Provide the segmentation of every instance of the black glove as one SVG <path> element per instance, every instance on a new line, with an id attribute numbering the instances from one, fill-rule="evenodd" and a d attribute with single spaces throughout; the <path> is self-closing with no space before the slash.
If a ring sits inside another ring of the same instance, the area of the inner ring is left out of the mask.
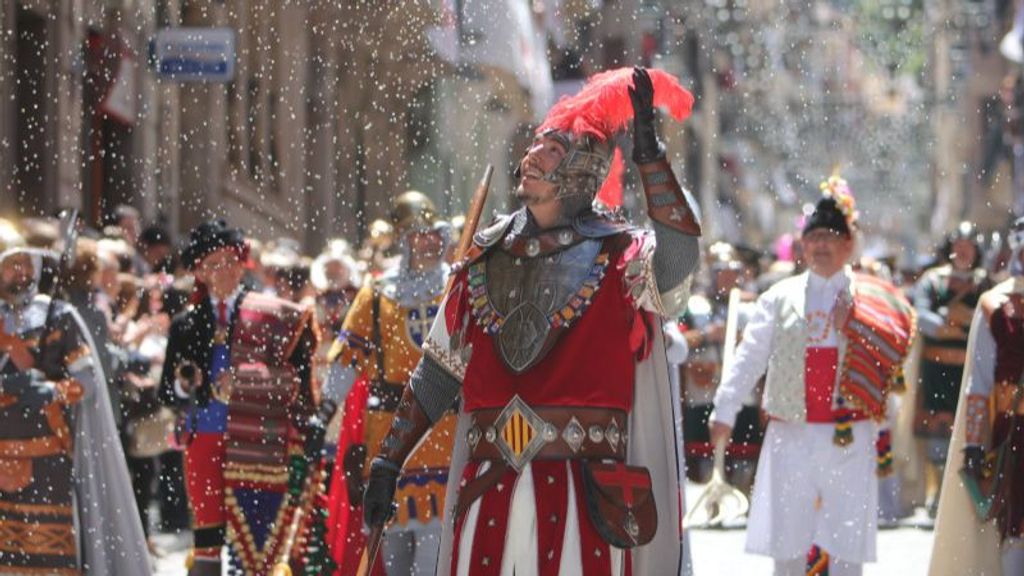
<path id="1" fill-rule="evenodd" d="M 21 372 L 0 376 L 0 393 L 17 397 L 19 405 L 34 410 L 38 410 L 54 400 L 55 388 L 53 383 L 47 380 L 41 372 L 33 369 L 26 372 Z"/>
<path id="2" fill-rule="evenodd" d="M 979 446 L 969 446 L 964 449 L 963 472 L 977 479 L 981 479 L 985 457 L 984 450 Z"/>
<path id="3" fill-rule="evenodd" d="M 655 124 L 654 95 L 654 88 L 648 72 L 643 67 L 635 67 L 633 74 L 633 86 L 628 89 L 634 112 L 634 144 L 632 157 L 635 163 L 644 164 L 664 158 L 664 149 L 658 139 Z"/>
<path id="4" fill-rule="evenodd" d="M 304 454 L 307 460 L 311 465 L 316 463 L 320 460 L 325 441 L 327 424 L 321 418 L 317 413 L 308 419 L 305 426 L 304 443 Z"/>
<path id="5" fill-rule="evenodd" d="M 393 462 L 381 457 L 375 457 L 371 463 L 370 473 L 366 488 L 363 502 L 365 523 L 371 527 L 384 525 L 390 520 L 396 511 L 396 507 L 393 502 L 401 467 Z"/>

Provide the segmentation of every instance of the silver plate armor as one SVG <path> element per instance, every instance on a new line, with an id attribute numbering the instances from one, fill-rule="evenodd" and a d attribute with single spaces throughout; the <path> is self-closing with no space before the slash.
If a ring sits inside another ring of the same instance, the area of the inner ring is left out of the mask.
<path id="1" fill-rule="evenodd" d="M 501 250 L 492 251 L 486 263 L 488 296 L 492 305 L 505 319 L 496 337 L 497 349 L 504 362 L 516 373 L 522 373 L 541 360 L 549 347 L 548 338 L 551 329 L 550 316 L 565 306 L 587 277 L 601 248 L 601 240 L 586 240 L 559 252 L 538 258 L 520 258 Z"/>

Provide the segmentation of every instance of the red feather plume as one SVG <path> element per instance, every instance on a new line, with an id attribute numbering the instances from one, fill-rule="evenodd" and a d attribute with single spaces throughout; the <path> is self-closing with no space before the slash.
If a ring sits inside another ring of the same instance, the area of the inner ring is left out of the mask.
<path id="1" fill-rule="evenodd" d="M 537 133 L 551 129 L 576 135 L 590 135 L 605 142 L 616 133 L 626 128 L 634 115 L 628 89 L 632 84 L 633 67 L 623 67 L 593 75 L 576 95 L 563 97 L 552 107 Z M 654 87 L 654 106 L 667 110 L 670 115 L 678 121 L 683 121 L 690 115 L 694 100 L 692 94 L 682 87 L 677 78 L 661 70 L 647 69 Z"/>
<path id="2" fill-rule="evenodd" d="M 621 149 L 616 146 L 608 174 L 596 196 L 597 201 L 601 202 L 605 207 L 612 208 L 618 208 L 622 206 L 623 185 L 622 180 L 625 169 Z"/>

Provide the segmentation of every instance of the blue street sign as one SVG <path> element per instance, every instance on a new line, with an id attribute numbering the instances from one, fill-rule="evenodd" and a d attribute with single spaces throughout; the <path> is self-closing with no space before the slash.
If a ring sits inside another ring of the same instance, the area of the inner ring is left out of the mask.
<path id="1" fill-rule="evenodd" d="M 155 41 L 155 55 L 157 76 L 162 79 L 180 82 L 227 82 L 233 79 L 235 64 L 235 31 L 229 28 L 167 28 L 158 30 Z"/>

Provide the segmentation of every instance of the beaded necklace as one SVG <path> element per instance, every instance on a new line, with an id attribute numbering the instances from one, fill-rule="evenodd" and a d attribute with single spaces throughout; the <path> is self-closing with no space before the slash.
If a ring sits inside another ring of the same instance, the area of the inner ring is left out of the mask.
<path id="1" fill-rule="evenodd" d="M 838 293 L 828 312 L 820 311 L 815 311 L 808 313 L 807 317 L 808 325 L 808 333 L 807 340 L 809 345 L 821 344 L 827 340 L 830 328 L 834 320 L 835 311 L 839 298 Z M 816 333 L 817 322 L 823 320 L 823 323 L 819 333 Z"/>

